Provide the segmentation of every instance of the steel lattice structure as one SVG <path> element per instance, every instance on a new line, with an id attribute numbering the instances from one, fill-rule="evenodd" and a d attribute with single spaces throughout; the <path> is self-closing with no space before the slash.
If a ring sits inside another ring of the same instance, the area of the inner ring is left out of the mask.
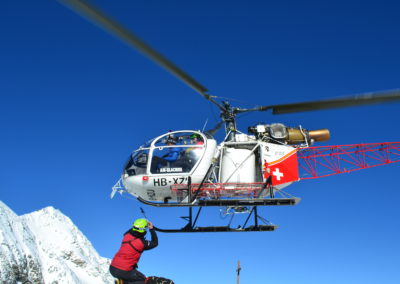
<path id="1" fill-rule="evenodd" d="M 386 143 L 378 143 L 358 144 L 331 146 L 309 147 L 310 148 L 299 149 L 298 153 L 299 173 L 300 180 L 317 178 L 364 169 L 392 163 L 400 162 L 400 142 L 388 142 Z"/>

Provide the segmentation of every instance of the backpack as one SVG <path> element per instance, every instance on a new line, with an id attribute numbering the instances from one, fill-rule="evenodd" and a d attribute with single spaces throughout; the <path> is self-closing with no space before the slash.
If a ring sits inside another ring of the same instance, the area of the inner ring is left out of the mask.
<path id="1" fill-rule="evenodd" d="M 151 277 L 147 277 L 145 281 L 146 284 L 173 284 L 175 283 L 171 280 L 166 278 L 153 276 L 149 276 Z"/>

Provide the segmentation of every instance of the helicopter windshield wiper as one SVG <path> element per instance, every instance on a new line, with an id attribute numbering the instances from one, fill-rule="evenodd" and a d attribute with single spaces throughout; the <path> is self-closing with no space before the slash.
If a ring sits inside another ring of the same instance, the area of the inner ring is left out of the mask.
<path id="1" fill-rule="evenodd" d="M 165 57 L 151 47 L 143 41 L 136 35 L 119 24 L 97 8 L 82 0 L 57 0 L 64 4 L 109 32 L 113 35 L 122 40 L 162 67 L 182 81 L 206 99 L 213 103 L 221 110 L 225 110 L 223 106 L 212 98 L 207 89 L 193 78 Z"/>
<path id="2" fill-rule="evenodd" d="M 299 112 L 312 111 L 326 109 L 347 107 L 354 106 L 363 105 L 396 101 L 400 100 L 400 90 L 397 90 L 374 92 L 339 98 L 307 102 L 288 104 L 275 105 L 263 106 L 247 109 L 235 108 L 235 113 L 240 113 L 254 111 L 265 111 L 272 110 L 272 114 L 282 114 Z"/>

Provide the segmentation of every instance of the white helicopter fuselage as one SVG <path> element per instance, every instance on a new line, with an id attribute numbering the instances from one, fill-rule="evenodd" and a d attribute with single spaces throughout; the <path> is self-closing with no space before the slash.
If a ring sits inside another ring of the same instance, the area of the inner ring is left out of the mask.
<path id="1" fill-rule="evenodd" d="M 296 149 L 292 146 L 269 143 L 257 140 L 252 135 L 238 134 L 234 142 L 223 142 L 218 146 L 216 140 L 198 131 L 185 130 L 167 133 L 154 139 L 134 152 L 128 162 L 122 175 L 122 183 L 127 192 L 136 197 L 152 202 L 181 202 L 187 195 L 187 189 L 184 194 L 178 190 L 187 188 L 189 183 L 193 185 L 205 182 L 219 185 L 214 187 L 212 191 L 209 187 L 207 194 L 211 197 L 221 197 L 221 192 L 216 194 L 217 189 L 223 187 L 230 195 L 238 184 L 263 184 L 269 179 L 275 190 L 282 189 L 298 179 Z M 173 161 L 163 160 L 173 151 L 179 152 L 178 158 Z M 173 137 L 176 143 L 172 145 L 167 144 L 169 137 Z M 188 139 L 192 136 L 198 136 L 197 143 Z M 263 197 L 271 193 L 264 192 Z M 204 181 L 207 175 L 208 180 Z"/>

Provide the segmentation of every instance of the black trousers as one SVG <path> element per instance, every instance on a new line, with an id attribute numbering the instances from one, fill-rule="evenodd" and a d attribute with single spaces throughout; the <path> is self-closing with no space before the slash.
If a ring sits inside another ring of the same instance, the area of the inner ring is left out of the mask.
<path id="1" fill-rule="evenodd" d="M 111 265 L 109 270 L 112 276 L 118 279 L 129 281 L 127 284 L 144 284 L 145 282 L 146 276 L 139 271 L 135 269 L 129 271 L 121 270 L 112 266 Z"/>

